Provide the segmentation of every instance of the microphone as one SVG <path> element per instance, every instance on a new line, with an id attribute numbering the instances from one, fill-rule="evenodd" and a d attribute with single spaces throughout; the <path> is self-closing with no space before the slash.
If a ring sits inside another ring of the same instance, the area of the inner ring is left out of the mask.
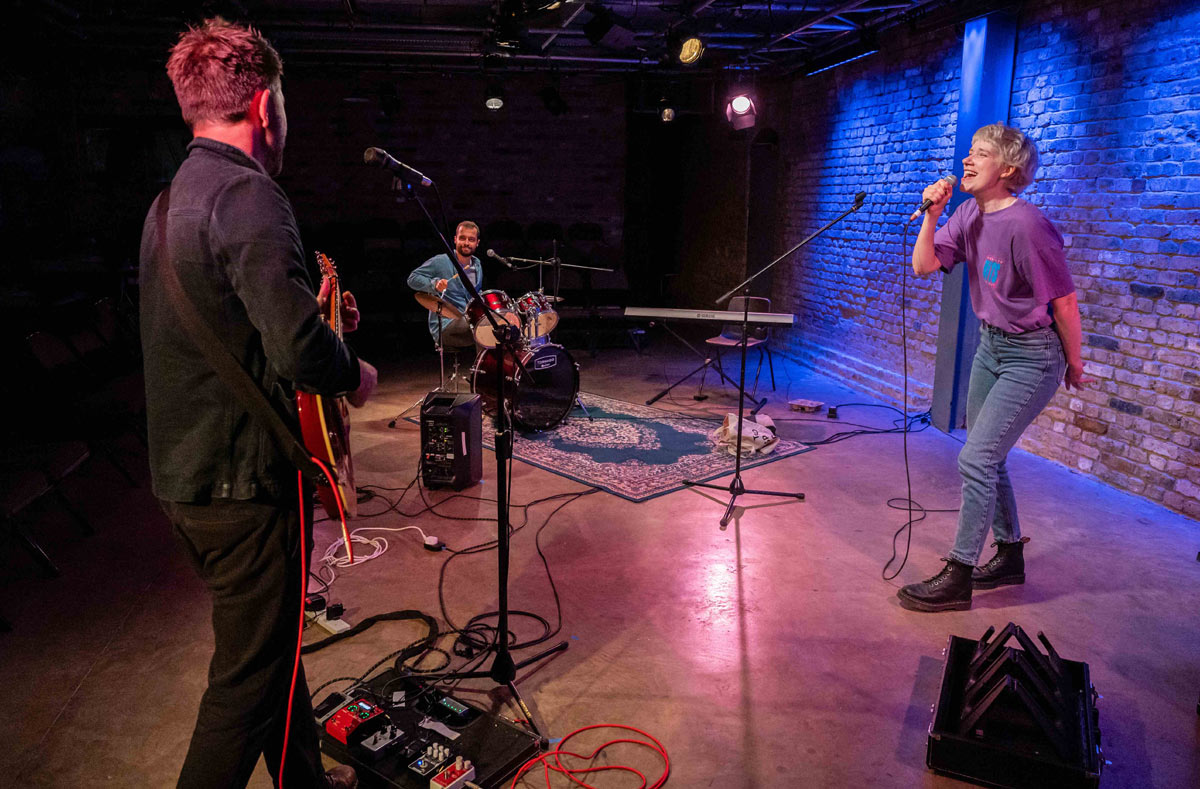
<path id="1" fill-rule="evenodd" d="M 495 259 L 509 268 L 513 270 L 513 266 L 508 258 L 497 254 L 493 249 L 489 248 L 486 252 L 487 256 Z"/>
<path id="2" fill-rule="evenodd" d="M 927 199 L 921 203 L 919 207 L 911 216 L 909 222 L 926 212 L 933 204 L 933 200 Z M 953 174 L 948 174 L 939 179 L 942 181 L 946 181 L 952 186 L 957 183 L 957 177 Z"/>
<path id="3" fill-rule="evenodd" d="M 432 185 L 432 180 L 413 168 L 397 160 L 382 149 L 375 147 L 365 149 L 363 156 L 364 163 L 388 170 L 405 179 L 417 182 L 422 186 L 428 187 Z"/>

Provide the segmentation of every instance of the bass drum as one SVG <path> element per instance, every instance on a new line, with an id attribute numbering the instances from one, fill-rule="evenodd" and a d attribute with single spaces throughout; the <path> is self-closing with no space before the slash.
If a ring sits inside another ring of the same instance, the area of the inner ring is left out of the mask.
<path id="1" fill-rule="evenodd" d="M 563 421 L 574 405 L 579 389 L 578 365 L 566 350 L 558 344 L 548 343 L 535 348 L 523 347 L 516 352 L 524 369 L 515 365 L 511 356 L 506 354 L 504 361 L 505 397 L 510 406 L 514 424 L 521 429 L 539 431 L 552 429 Z M 494 351 L 484 350 L 478 357 L 473 371 L 472 390 L 482 397 L 485 408 L 491 413 L 496 413 L 496 360 Z"/>

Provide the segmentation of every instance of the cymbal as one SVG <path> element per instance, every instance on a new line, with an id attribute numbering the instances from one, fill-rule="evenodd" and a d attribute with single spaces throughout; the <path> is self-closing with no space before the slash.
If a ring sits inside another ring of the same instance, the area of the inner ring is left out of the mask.
<path id="1" fill-rule="evenodd" d="M 433 294 L 426 292 L 416 292 L 414 295 L 417 301 L 429 311 L 453 320 L 463 318 L 463 313 L 457 307 L 448 301 Z"/>

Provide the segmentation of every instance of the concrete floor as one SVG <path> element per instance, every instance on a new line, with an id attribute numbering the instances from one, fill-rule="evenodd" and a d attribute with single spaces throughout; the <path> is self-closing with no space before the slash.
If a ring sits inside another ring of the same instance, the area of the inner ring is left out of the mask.
<path id="1" fill-rule="evenodd" d="M 806 501 L 745 496 L 727 530 L 717 528 L 727 496 L 686 489 L 636 505 L 602 492 L 578 499 L 551 516 L 552 504 L 534 505 L 512 543 L 511 605 L 557 622 L 558 613 L 534 540 L 538 533 L 560 597 L 566 652 L 518 677 L 519 686 L 552 738 L 596 722 L 634 725 L 658 737 L 671 757 L 670 787 L 762 787 L 957 786 L 924 768 L 926 735 L 948 635 L 978 638 L 988 626 L 1015 621 L 1031 633 L 1044 630 L 1064 658 L 1088 662 L 1100 700 L 1106 787 L 1200 787 L 1197 702 L 1200 685 L 1200 528 L 1195 522 L 1018 450 L 1010 462 L 1022 509 L 1030 573 L 1027 585 L 977 593 L 972 611 L 932 615 L 904 611 L 894 596 L 898 586 L 932 575 L 955 530 L 954 514 L 932 514 L 913 530 L 910 561 L 895 581 L 880 579 L 903 515 L 885 504 L 905 491 L 900 435 L 874 435 L 843 441 L 746 472 L 747 487 L 806 492 Z M 38 512 L 37 531 L 63 568 L 63 578 L 46 581 L 10 540 L 0 556 L 5 575 L 0 611 L 16 628 L 0 637 L 0 684 L 11 701 L 0 725 L 0 783 L 13 786 L 172 786 L 185 752 L 211 649 L 206 593 L 178 553 L 145 485 L 132 490 L 100 460 L 67 486 L 99 531 L 85 540 L 53 506 Z M 431 388 L 437 369 L 425 357 L 386 366 L 378 398 L 353 418 L 358 483 L 402 489 L 415 475 L 419 430 L 408 422 L 389 430 L 387 419 Z M 331 591 L 351 621 L 407 607 L 439 615 L 438 578 L 447 555 L 427 553 L 412 531 L 389 534 L 386 555 L 340 574 Z M 641 357 L 627 349 L 576 354 L 585 390 L 639 403 L 696 364 L 663 337 Z M 789 396 L 840 404 L 874 400 L 775 358 L 779 386 L 768 409 L 785 437 L 811 442 L 853 422 L 883 427 L 892 419 L 884 409 L 843 407 L 841 420 L 790 421 Z M 335 677 L 357 675 L 419 635 L 416 625 L 387 623 L 305 659 L 311 687 Z M 914 498 L 931 509 L 958 506 L 957 440 L 932 429 L 909 437 Z M 496 606 L 495 552 L 457 558 L 446 569 L 446 611 L 456 625 Z M 388 513 L 355 525 L 417 526 L 459 549 L 494 537 L 494 524 Z M 512 486 L 514 502 L 524 503 L 583 486 L 517 462 Z M 690 399 L 695 386 L 682 386 L 658 406 L 719 418 L 737 403 L 730 390 L 717 387 L 703 404 Z M 439 510 L 461 517 L 490 517 L 490 502 L 460 498 Z M 487 452 L 484 483 L 466 493 L 493 496 L 494 457 Z M 625 751 L 615 755 L 657 775 L 655 759 Z M 317 555 L 336 537 L 333 523 L 317 524 Z M 593 779 L 599 787 L 634 786 L 628 776 L 601 774 Z M 492 684 L 484 680 L 464 695 L 487 705 Z M 412 514 L 422 507 L 412 491 L 399 508 Z M 134 466 L 145 464 L 132 441 L 124 450 Z M 518 638 L 533 636 L 539 628 L 518 620 Z M 261 763 L 251 786 L 270 785 Z M 385 503 L 373 500 L 363 512 L 381 512 Z"/>

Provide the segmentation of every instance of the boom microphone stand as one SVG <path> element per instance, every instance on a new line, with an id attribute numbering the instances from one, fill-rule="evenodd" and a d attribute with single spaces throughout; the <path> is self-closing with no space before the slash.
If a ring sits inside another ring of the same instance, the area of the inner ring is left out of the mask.
<path id="1" fill-rule="evenodd" d="M 487 678 L 506 686 L 534 733 L 540 738 L 543 750 L 549 742 L 538 728 L 532 714 L 515 685 L 516 669 L 522 668 L 568 648 L 568 642 L 564 641 L 518 663 L 513 661 L 508 642 L 508 583 L 510 552 L 510 534 L 508 490 L 508 461 L 512 458 L 513 426 L 504 398 L 505 357 L 510 354 L 515 368 L 519 368 L 524 374 L 531 374 L 515 352 L 521 340 L 519 328 L 499 319 L 494 311 L 480 295 L 472 279 L 458 260 L 454 246 L 448 241 L 416 191 L 408 192 L 413 196 L 446 249 L 450 260 L 471 297 L 483 305 L 486 316 L 498 341 L 493 351 L 496 364 L 495 392 L 497 407 L 495 426 L 495 444 L 497 492 L 498 610 L 496 653 L 490 670 L 453 672 L 441 675 L 440 679 Z M 403 176 L 397 175 L 393 182 L 393 189 L 404 189 L 406 182 Z"/>
<path id="2" fill-rule="evenodd" d="M 853 206 L 785 252 L 770 263 L 716 300 L 715 304 L 719 306 L 727 301 L 740 289 L 743 294 L 743 316 L 741 330 L 741 348 L 739 390 L 739 405 L 737 419 L 737 432 L 735 448 L 735 469 L 733 478 L 727 486 L 684 480 L 683 485 L 728 491 L 730 498 L 720 522 L 720 529 L 724 531 L 731 520 L 737 497 L 746 494 L 788 497 L 804 500 L 806 495 L 801 492 L 784 492 L 746 489 L 741 479 L 743 423 L 745 404 L 745 387 L 747 350 L 749 334 L 749 287 L 752 282 L 779 262 L 821 234 L 848 215 L 860 209 L 866 197 L 865 191 L 856 195 Z"/>

